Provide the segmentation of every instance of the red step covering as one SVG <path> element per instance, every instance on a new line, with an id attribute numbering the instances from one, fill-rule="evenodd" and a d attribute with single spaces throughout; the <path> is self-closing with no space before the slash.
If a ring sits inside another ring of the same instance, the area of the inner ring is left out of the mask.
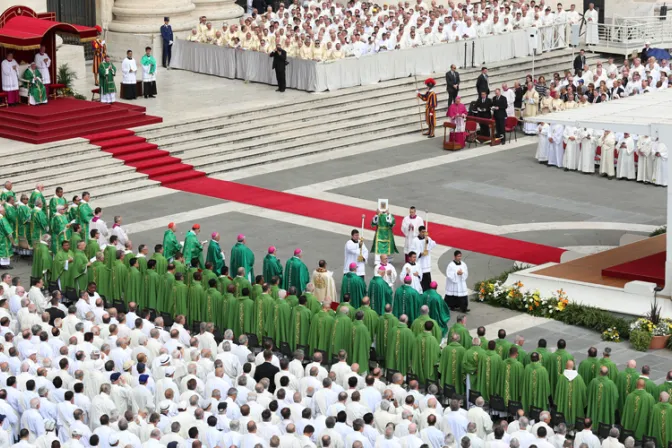
<path id="1" fill-rule="evenodd" d="M 632 281 L 636 280 L 655 283 L 659 286 L 664 286 L 665 280 L 665 273 L 666 251 L 651 255 L 625 263 L 607 268 L 602 270 L 602 276 L 607 277 L 618 278 Z"/>

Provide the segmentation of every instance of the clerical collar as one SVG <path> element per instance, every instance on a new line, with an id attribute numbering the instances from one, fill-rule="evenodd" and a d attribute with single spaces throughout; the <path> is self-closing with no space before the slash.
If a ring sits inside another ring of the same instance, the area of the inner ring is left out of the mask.
<path id="1" fill-rule="evenodd" d="M 410 215 L 408 216 L 412 219 L 414 219 L 418 216 L 416 215 Z"/>
<path id="2" fill-rule="evenodd" d="M 414 262 L 409 262 L 410 265 L 414 266 L 417 264 Z"/>
<path id="3" fill-rule="evenodd" d="M 461 265 L 461 261 L 458 261 L 454 260 L 454 264 L 459 265 Z"/>
<path id="4" fill-rule="evenodd" d="M 113 226 L 113 228 L 119 227 L 119 224 L 118 223 L 114 223 Z"/>
<path id="5" fill-rule="evenodd" d="M 351 240 L 352 242 L 357 243 L 358 243 L 358 240 L 352 239 Z"/>
<path id="6" fill-rule="evenodd" d="M 421 235 L 418 235 L 418 239 L 423 240 L 425 237 Z"/>

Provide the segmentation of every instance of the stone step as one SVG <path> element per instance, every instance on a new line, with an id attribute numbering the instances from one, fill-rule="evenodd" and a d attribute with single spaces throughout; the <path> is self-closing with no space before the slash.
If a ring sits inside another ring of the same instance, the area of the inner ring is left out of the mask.
<path id="1" fill-rule="evenodd" d="M 26 181 L 37 178 L 40 182 L 44 183 L 48 180 L 61 178 L 66 175 L 75 174 L 83 178 L 96 177 L 100 179 L 118 172 L 123 171 L 125 166 L 122 161 L 109 157 L 93 157 L 89 156 L 78 160 L 65 161 L 56 163 L 52 162 L 44 161 L 22 167 L 15 167 L 11 170 L 3 171 L 3 174 L 11 178 L 14 183 Z"/>

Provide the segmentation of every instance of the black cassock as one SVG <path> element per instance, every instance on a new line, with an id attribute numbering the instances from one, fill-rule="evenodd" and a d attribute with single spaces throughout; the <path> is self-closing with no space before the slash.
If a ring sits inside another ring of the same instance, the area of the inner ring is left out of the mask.
<path id="1" fill-rule="evenodd" d="M 492 119 L 491 113 L 492 103 L 491 99 L 487 98 L 478 98 L 476 105 L 476 112 L 478 117 L 481 118 Z M 490 137 L 489 123 L 480 123 L 479 135 Z"/>

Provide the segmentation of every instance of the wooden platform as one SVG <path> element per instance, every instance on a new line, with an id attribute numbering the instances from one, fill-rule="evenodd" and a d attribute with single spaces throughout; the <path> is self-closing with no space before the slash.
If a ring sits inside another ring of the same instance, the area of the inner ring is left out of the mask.
<path id="1" fill-rule="evenodd" d="M 603 276 L 603 270 L 617 265 L 621 265 L 658 254 L 666 250 L 666 234 L 649 238 L 630 244 L 591 255 L 536 271 L 533 274 L 567 280 L 571 280 L 613 287 L 623 288 L 625 284 L 631 281 L 630 279 L 609 277 Z"/>

